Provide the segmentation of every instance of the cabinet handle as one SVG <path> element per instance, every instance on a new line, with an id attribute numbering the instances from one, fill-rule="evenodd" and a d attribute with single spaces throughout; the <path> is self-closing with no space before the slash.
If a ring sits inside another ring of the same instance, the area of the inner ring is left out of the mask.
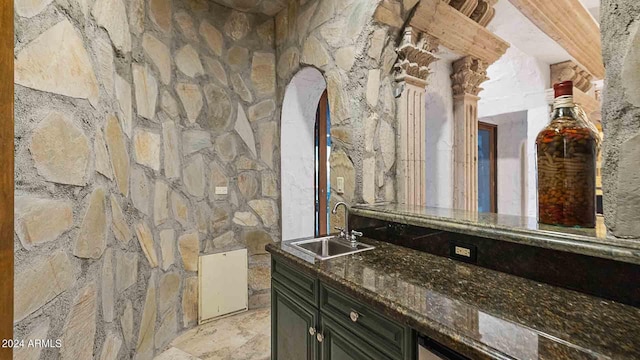
<path id="1" fill-rule="evenodd" d="M 312 336 L 316 334 L 316 329 L 312 327 L 310 327 L 309 330 L 309 334 Z"/>
<path id="2" fill-rule="evenodd" d="M 352 322 L 357 322 L 358 318 L 359 318 L 359 314 L 355 311 L 351 311 L 350 314 L 350 318 Z"/>
<path id="3" fill-rule="evenodd" d="M 321 333 L 317 333 L 316 337 L 318 342 L 321 342 L 319 343 L 323 342 L 324 338 L 324 337 Z"/>

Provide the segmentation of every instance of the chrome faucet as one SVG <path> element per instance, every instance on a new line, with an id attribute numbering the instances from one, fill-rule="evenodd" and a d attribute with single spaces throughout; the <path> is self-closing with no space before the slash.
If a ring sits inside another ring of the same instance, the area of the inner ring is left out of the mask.
<path id="1" fill-rule="evenodd" d="M 352 247 L 357 247 L 357 237 L 363 236 L 362 232 L 360 232 L 353 230 L 349 233 L 349 219 L 348 221 L 349 213 L 349 209 L 348 205 L 344 202 L 339 202 L 335 204 L 332 210 L 332 214 L 336 215 L 337 210 L 340 205 L 344 206 L 345 216 L 345 222 L 344 229 L 336 226 L 335 229 L 340 231 L 340 237 L 350 242 Z"/>

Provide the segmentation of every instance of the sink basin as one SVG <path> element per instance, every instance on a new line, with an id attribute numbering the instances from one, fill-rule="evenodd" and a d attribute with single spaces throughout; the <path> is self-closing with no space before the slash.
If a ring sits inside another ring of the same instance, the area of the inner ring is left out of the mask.
<path id="1" fill-rule="evenodd" d="M 352 248 L 350 242 L 336 236 L 326 236 L 326 237 L 297 241 L 290 243 L 293 247 L 305 252 L 312 254 L 317 258 L 321 260 L 324 260 L 341 256 L 353 254 L 374 249 L 373 246 L 358 242 Z"/>

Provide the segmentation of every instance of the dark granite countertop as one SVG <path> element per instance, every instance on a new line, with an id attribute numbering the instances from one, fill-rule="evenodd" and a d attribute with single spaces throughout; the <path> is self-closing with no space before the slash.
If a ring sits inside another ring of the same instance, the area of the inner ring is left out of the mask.
<path id="1" fill-rule="evenodd" d="M 636 264 L 640 264 L 640 241 L 634 240 L 618 239 L 607 236 L 602 217 L 598 217 L 598 223 L 596 229 L 568 228 L 538 224 L 537 218 L 489 213 L 476 213 L 460 210 L 385 203 L 372 205 L 356 205 L 350 210 L 351 214 L 365 217 L 394 222 L 483 237 L 557 250 L 604 258 Z"/>
<path id="2" fill-rule="evenodd" d="M 370 239 L 362 239 L 363 242 L 375 245 L 376 249 L 357 254 L 320 261 L 290 246 L 288 242 L 269 244 L 266 249 L 272 254 L 282 257 L 327 283 L 450 348 L 475 359 L 640 359 L 640 309 L 514 276 Z M 634 279 L 630 279 L 630 286 L 637 286 Z"/>

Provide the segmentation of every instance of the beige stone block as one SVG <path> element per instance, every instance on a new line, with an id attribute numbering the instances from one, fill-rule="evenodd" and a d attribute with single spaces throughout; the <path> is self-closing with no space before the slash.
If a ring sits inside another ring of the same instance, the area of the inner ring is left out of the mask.
<path id="1" fill-rule="evenodd" d="M 309 30 L 312 31 L 332 18 L 333 18 L 335 10 L 335 0 L 329 0 L 320 2 L 318 9 L 313 17 L 312 17 Z"/>
<path id="2" fill-rule="evenodd" d="M 284 51 L 280 56 L 278 61 L 277 68 L 277 74 L 280 78 L 285 79 L 293 73 L 295 69 L 299 68 L 300 57 L 299 52 L 297 47 L 293 46 Z"/>
<path id="3" fill-rule="evenodd" d="M 45 9 L 53 0 L 14 0 L 15 11 L 18 15 L 22 17 L 31 18 L 37 15 Z"/>
<path id="4" fill-rule="evenodd" d="M 153 268 L 158 266 L 158 260 L 154 244 L 153 233 L 152 235 L 151 230 L 145 222 L 142 222 L 137 224 L 135 228 L 136 232 L 136 235 L 144 254 L 151 267 Z"/>
<path id="5" fill-rule="evenodd" d="M 300 40 L 304 39 L 307 35 L 308 30 L 315 11 L 319 2 L 314 1 L 304 10 L 299 13 L 296 23 L 297 29 L 297 35 Z"/>
<path id="6" fill-rule="evenodd" d="M 258 26 L 257 31 L 259 38 L 268 44 L 274 44 L 275 28 L 275 24 L 273 19 L 269 19 Z"/>
<path id="7" fill-rule="evenodd" d="M 145 26 L 145 0 L 128 0 L 129 9 L 128 13 L 129 21 L 130 28 L 133 34 L 138 35 L 142 34 L 144 30 Z"/>
<path id="8" fill-rule="evenodd" d="M 251 80 L 258 96 L 268 96 L 275 93 L 276 77 L 275 70 L 275 55 L 272 53 L 255 52 L 253 58 L 252 63 Z"/>
<path id="9" fill-rule="evenodd" d="M 139 115 L 149 120 L 154 120 L 157 102 L 158 92 L 158 84 L 147 64 L 143 66 L 134 63 L 132 66 L 132 70 L 135 88 L 135 93 L 138 115 Z"/>
<path id="10" fill-rule="evenodd" d="M 207 129 L 212 131 L 219 132 L 226 130 L 229 126 L 231 121 L 231 102 L 225 90 L 222 88 L 212 84 L 208 84 L 204 86 L 205 97 L 208 105 L 208 116 L 202 126 Z"/>
<path id="11" fill-rule="evenodd" d="M 145 33 L 142 40 L 143 49 L 155 65 L 159 71 L 161 80 L 165 84 L 169 84 L 171 80 L 171 53 L 168 46 L 149 33 Z"/>
<path id="12" fill-rule="evenodd" d="M 173 96 L 166 90 L 164 90 L 161 99 L 161 107 L 163 111 L 173 119 L 177 118 L 180 114 L 178 104 Z"/>
<path id="13" fill-rule="evenodd" d="M 81 186 L 86 184 L 86 175 L 90 154 L 89 140 L 81 129 L 70 121 L 63 113 L 52 111 L 39 123 L 33 133 L 30 143 L 30 150 L 38 173 L 48 181 L 64 184 L 77 185 Z"/>
<path id="14" fill-rule="evenodd" d="M 379 127 L 378 134 L 381 151 L 385 167 L 385 171 L 390 171 L 392 167 L 395 162 L 396 155 L 396 151 L 395 132 L 392 126 L 387 122 L 383 120 L 379 122 Z"/>
<path id="15" fill-rule="evenodd" d="M 162 123 L 163 131 L 163 140 L 164 162 L 164 173 L 167 178 L 172 179 L 181 177 L 181 165 L 178 138 L 178 132 L 175 124 L 171 121 Z"/>
<path id="16" fill-rule="evenodd" d="M 367 83 L 366 98 L 367 102 L 371 107 L 375 107 L 377 104 L 379 99 L 380 85 L 380 69 L 372 69 L 374 70 L 369 70 Z"/>
<path id="17" fill-rule="evenodd" d="M 100 360 L 116 360 L 119 352 L 122 345 L 122 339 L 117 334 L 113 332 L 109 332 L 106 338 L 101 351 Z"/>
<path id="18" fill-rule="evenodd" d="M 243 172 L 237 175 L 237 182 L 238 188 L 245 199 L 249 200 L 254 198 L 257 194 L 259 185 L 257 178 L 253 172 Z"/>
<path id="19" fill-rule="evenodd" d="M 78 234 L 76 238 L 73 254 L 78 257 L 85 258 L 99 259 L 102 255 L 106 246 L 106 238 L 107 228 L 105 206 L 105 190 L 100 187 L 95 189 L 89 197 L 88 207 L 85 214 Z"/>
<path id="20" fill-rule="evenodd" d="M 222 51 L 224 47 L 224 39 L 222 33 L 215 27 L 205 20 L 203 20 L 200 25 L 199 30 L 200 34 L 204 39 L 206 43 L 213 53 L 218 56 L 222 56 Z"/>
<path id="21" fill-rule="evenodd" d="M 178 238 L 178 243 L 179 251 L 181 256 L 184 268 L 187 271 L 198 271 L 199 244 L 199 239 L 197 231 L 193 231 L 184 234 Z"/>
<path id="22" fill-rule="evenodd" d="M 151 209 L 151 202 L 153 191 L 153 186 L 150 181 L 144 170 L 138 167 L 133 167 L 131 171 L 131 197 L 133 204 L 139 211 L 148 216 L 152 216 Z"/>
<path id="23" fill-rule="evenodd" d="M 374 17 L 377 21 L 395 28 L 399 28 L 403 26 L 403 21 L 400 15 L 400 4 L 392 3 L 389 0 L 380 4 L 374 13 Z"/>
<path id="24" fill-rule="evenodd" d="M 175 231 L 172 229 L 166 229 L 159 232 L 161 247 L 162 265 L 162 269 L 166 271 L 174 264 L 175 260 L 174 250 L 175 238 Z"/>
<path id="25" fill-rule="evenodd" d="M 255 139 L 253 131 L 242 106 L 238 104 L 237 116 L 234 129 L 250 150 L 254 157 L 257 157 L 257 153 L 256 148 Z"/>
<path id="26" fill-rule="evenodd" d="M 216 252 L 227 251 L 231 250 L 236 249 L 241 246 L 236 240 L 235 235 L 233 231 L 229 231 L 213 239 L 207 245 L 206 252 Z"/>
<path id="27" fill-rule="evenodd" d="M 186 327 L 193 324 L 197 321 L 198 317 L 198 277 L 190 277 L 185 279 L 185 282 L 183 287 L 182 302 L 183 326 Z"/>
<path id="28" fill-rule="evenodd" d="M 115 287 L 113 261 L 113 252 L 111 248 L 108 248 L 105 252 L 103 260 L 101 286 L 101 297 L 103 320 L 108 323 L 114 322 Z"/>
<path id="29" fill-rule="evenodd" d="M 277 183 L 277 178 L 274 172 L 268 171 L 263 171 L 261 174 L 262 196 L 271 197 L 275 198 L 279 195 Z"/>
<path id="30" fill-rule="evenodd" d="M 262 220 L 263 224 L 267 227 L 271 227 L 277 225 L 279 220 L 278 215 L 278 209 L 277 205 L 273 200 L 269 199 L 260 199 L 256 200 L 252 200 L 248 202 L 249 206 L 259 215 Z"/>
<path id="31" fill-rule="evenodd" d="M 182 144 L 183 154 L 186 156 L 204 149 L 209 149 L 212 147 L 211 134 L 210 132 L 198 130 L 187 130 L 182 132 Z"/>
<path id="32" fill-rule="evenodd" d="M 254 122 L 262 119 L 269 118 L 274 115 L 275 109 L 275 102 L 270 99 L 269 100 L 265 100 L 255 105 L 251 106 L 248 110 L 248 117 L 251 122 Z"/>
<path id="33" fill-rule="evenodd" d="M 158 309 L 160 314 L 163 315 L 168 311 L 173 308 L 175 311 L 175 306 L 179 299 L 180 282 L 181 278 L 177 273 L 172 272 L 161 275 L 158 291 Z"/>
<path id="34" fill-rule="evenodd" d="M 164 349 L 169 343 L 172 340 L 177 336 L 178 329 L 177 310 L 175 306 L 174 306 L 164 314 L 161 314 L 161 319 L 155 334 L 154 341 L 156 348 L 160 349 Z M 158 359 L 156 357 L 154 360 Z"/>
<path id="35" fill-rule="evenodd" d="M 249 286 L 251 290 L 257 291 L 267 289 L 269 289 L 271 284 L 270 267 L 266 266 L 255 265 L 255 266 L 249 268 L 248 276 Z"/>
<path id="36" fill-rule="evenodd" d="M 207 234 L 208 232 L 209 221 L 209 217 L 211 213 L 211 209 L 206 201 L 201 201 L 196 204 L 195 209 L 195 220 L 197 229 L 200 233 Z"/>
<path id="37" fill-rule="evenodd" d="M 301 62 L 321 68 L 328 64 L 330 60 L 329 55 L 323 45 L 315 36 L 310 36 L 304 44 L 302 53 Z"/>
<path id="38" fill-rule="evenodd" d="M 14 323 L 18 323 L 29 315 L 43 306 L 71 287 L 76 279 L 74 272 L 75 267 L 65 252 L 61 250 L 59 250 L 50 255 L 38 257 L 34 259 L 20 268 L 16 269 L 15 277 L 20 280 L 15 283 L 14 292 Z"/>
<path id="39" fill-rule="evenodd" d="M 226 35 L 232 39 L 236 41 L 243 39 L 247 35 L 250 30 L 250 26 L 249 21 L 247 15 L 241 12 L 236 11 L 232 11 L 231 15 L 228 18 L 224 26 L 224 30 Z"/>
<path id="40" fill-rule="evenodd" d="M 33 197 L 34 196 L 15 196 L 15 230 L 22 245 L 26 249 L 31 250 L 33 246 L 48 242 L 55 240 L 61 235 L 72 227 L 74 221 L 73 216 L 73 204 L 67 200 L 56 200 Z"/>
<path id="41" fill-rule="evenodd" d="M 173 215 L 176 221 L 177 221 L 184 227 L 188 227 L 189 223 L 189 206 L 187 200 L 181 195 L 178 192 L 174 191 L 171 194 L 171 202 Z"/>
<path id="42" fill-rule="evenodd" d="M 121 322 L 121 327 L 123 335 L 124 342 L 127 348 L 128 348 L 131 343 L 133 335 L 133 314 L 132 303 L 130 299 L 125 299 L 125 308 L 122 317 L 120 318 Z"/>
<path id="43" fill-rule="evenodd" d="M 226 73 L 222 65 L 219 61 L 207 56 L 204 56 L 204 66 L 207 74 L 213 75 L 216 80 L 221 84 L 226 86 L 228 85 L 228 81 Z"/>
<path id="44" fill-rule="evenodd" d="M 160 135 L 145 129 L 139 128 L 135 129 L 133 142 L 134 154 L 136 162 L 157 171 L 160 171 L 160 147 L 161 139 Z"/>
<path id="45" fill-rule="evenodd" d="M 260 159 L 271 168 L 274 169 L 274 153 L 276 149 L 278 137 L 277 123 L 273 122 L 267 122 L 259 125 L 258 129 L 260 145 Z"/>
<path id="46" fill-rule="evenodd" d="M 76 98 L 88 99 L 93 106 L 97 106 L 99 95 L 98 83 L 92 67 L 90 58 L 77 31 L 68 20 L 63 20 L 45 31 L 23 48 L 17 55 L 14 62 L 14 83 L 30 88 Z"/>
<path id="47" fill-rule="evenodd" d="M 326 74 L 327 88 L 328 100 L 332 115 L 332 125 L 339 125 L 349 118 L 349 114 L 345 98 L 343 81 L 340 75 L 337 71 L 331 71 Z"/>
<path id="48" fill-rule="evenodd" d="M 203 105 L 203 98 L 198 85 L 194 84 L 182 83 L 176 84 L 176 91 L 182 103 L 187 115 L 188 120 L 191 124 L 195 123 L 202 109 Z"/>
<path id="49" fill-rule="evenodd" d="M 203 156 L 200 154 L 196 154 L 188 161 L 183 170 L 183 182 L 188 193 L 193 196 L 198 197 L 204 197 L 205 193 L 205 187 L 206 183 L 205 176 L 205 166 Z"/>
<path id="50" fill-rule="evenodd" d="M 228 51 L 227 54 L 227 61 L 226 63 L 230 66 L 232 70 L 241 70 L 245 68 L 248 64 L 249 58 L 249 52 L 247 48 L 233 45 Z"/>
<path id="51" fill-rule="evenodd" d="M 378 29 L 373 32 L 370 42 L 370 46 L 368 52 L 369 57 L 373 58 L 374 60 L 379 61 L 381 56 L 382 51 L 386 37 L 386 29 Z"/>
<path id="52" fill-rule="evenodd" d="M 103 130 L 97 129 L 94 141 L 94 145 L 95 161 L 96 171 L 102 174 L 109 179 L 113 181 L 113 174 L 110 163 L 109 156 L 104 138 Z"/>
<path id="53" fill-rule="evenodd" d="M 50 318 L 46 318 L 43 320 L 38 322 L 22 340 L 27 344 L 32 341 L 43 339 L 46 339 L 49 332 L 50 326 Z M 35 346 L 23 346 L 14 348 L 13 353 L 13 358 L 23 360 L 39 360 L 43 349 L 43 347 Z"/>
<path id="54" fill-rule="evenodd" d="M 204 74 L 204 70 L 197 51 L 189 43 L 176 52 L 176 63 L 177 67 L 181 72 L 190 77 L 195 77 Z"/>
<path id="55" fill-rule="evenodd" d="M 100 80 L 104 87 L 108 95 L 113 96 L 114 94 L 114 77 L 115 71 L 113 51 L 110 41 L 100 38 L 95 38 L 92 45 L 97 58 L 98 66 L 97 70 Z"/>
<path id="56" fill-rule="evenodd" d="M 80 290 L 76 297 L 63 329 L 62 342 L 64 346 L 60 348 L 60 359 L 67 359 L 71 360 L 82 359 L 89 359 L 93 358 L 94 341 L 96 330 L 96 317 L 97 297 L 95 284 L 91 284 Z"/>
<path id="57" fill-rule="evenodd" d="M 116 117 L 108 114 L 105 129 L 105 138 L 109 151 L 112 167 L 113 168 L 117 184 L 120 191 L 124 196 L 128 196 L 129 189 L 130 165 L 129 157 L 124 136 Z"/>
<path id="58" fill-rule="evenodd" d="M 619 156 L 617 180 L 617 195 L 614 200 L 615 202 L 615 213 L 613 234 L 620 237 L 637 237 L 640 232 L 640 224 L 638 220 L 638 214 L 640 214 L 640 185 L 640 175 L 638 172 L 638 159 L 640 159 L 640 133 L 622 143 L 619 149 Z"/>
<path id="59" fill-rule="evenodd" d="M 211 229 L 213 233 L 218 233 L 226 229 L 229 225 L 229 221 L 231 216 L 229 210 L 221 207 L 214 207 L 212 211 L 210 222 Z"/>
<path id="60" fill-rule="evenodd" d="M 335 60 L 337 65 L 342 69 L 348 72 L 352 67 L 355 61 L 355 49 L 352 45 L 347 47 L 344 47 L 337 50 L 335 54 Z"/>
<path id="61" fill-rule="evenodd" d="M 106 29 L 116 49 L 123 53 L 131 52 L 131 34 L 127 18 L 127 11 L 125 5 L 122 0 L 96 0 L 91 13 L 95 19 L 98 25 Z"/>
<path id="62" fill-rule="evenodd" d="M 116 73 L 115 78 L 115 92 L 118 103 L 118 116 L 124 133 L 130 138 L 132 134 L 133 123 L 132 116 L 132 90 L 130 84 Z"/>
<path id="63" fill-rule="evenodd" d="M 363 167 L 362 171 L 363 175 L 362 182 L 363 200 L 367 203 L 371 204 L 375 203 L 375 175 L 376 163 L 375 158 L 373 155 L 364 159 L 363 160 Z"/>
<path id="64" fill-rule="evenodd" d="M 120 294 L 127 289 L 136 283 L 138 271 L 138 257 L 137 253 L 124 253 L 116 255 L 116 292 Z"/>
<path id="65" fill-rule="evenodd" d="M 215 144 L 216 152 L 223 162 L 227 162 L 232 161 L 237 155 L 237 143 L 235 135 L 231 133 L 221 135 L 217 138 Z"/>
<path id="66" fill-rule="evenodd" d="M 255 230 L 247 232 L 243 235 L 248 251 L 249 255 L 267 254 L 265 247 L 268 244 L 273 242 L 272 237 L 266 232 L 262 230 Z"/>
<path id="67" fill-rule="evenodd" d="M 149 0 L 149 5 L 150 17 L 154 24 L 162 31 L 167 33 L 171 31 L 172 27 L 172 0 Z"/>
<path id="68" fill-rule="evenodd" d="M 165 181 L 158 179 L 155 182 L 153 207 L 154 225 L 158 226 L 166 222 L 169 218 L 169 203 L 168 199 L 169 193 L 169 188 Z"/>
<path id="69" fill-rule="evenodd" d="M 112 229 L 117 240 L 128 244 L 132 237 L 132 234 L 129 226 L 124 216 L 124 214 L 115 196 L 112 193 L 110 197 L 112 220 Z"/>
<path id="70" fill-rule="evenodd" d="M 233 221 L 234 223 L 241 226 L 252 227 L 259 225 L 258 219 L 253 213 L 249 212 L 237 212 L 234 214 Z"/>
<path id="71" fill-rule="evenodd" d="M 366 118 L 365 122 L 364 135 L 365 147 L 365 151 L 369 152 L 373 152 L 374 148 L 374 143 L 378 120 L 379 119 L 377 113 L 373 113 Z"/>
<path id="72" fill-rule="evenodd" d="M 188 13 L 184 11 L 180 11 L 174 16 L 180 30 L 185 37 L 186 38 L 191 41 L 197 42 L 199 41 L 198 34 L 195 27 L 192 17 Z"/>
<path id="73" fill-rule="evenodd" d="M 148 282 L 146 295 L 138 336 L 135 359 L 152 359 L 154 352 L 154 347 L 155 327 L 157 315 L 156 296 L 156 273 L 152 272 Z"/>
<path id="74" fill-rule="evenodd" d="M 244 101 L 249 103 L 253 102 L 253 96 L 250 90 L 245 83 L 242 77 L 237 73 L 233 73 L 231 76 L 231 83 L 234 90 L 240 97 Z"/>

